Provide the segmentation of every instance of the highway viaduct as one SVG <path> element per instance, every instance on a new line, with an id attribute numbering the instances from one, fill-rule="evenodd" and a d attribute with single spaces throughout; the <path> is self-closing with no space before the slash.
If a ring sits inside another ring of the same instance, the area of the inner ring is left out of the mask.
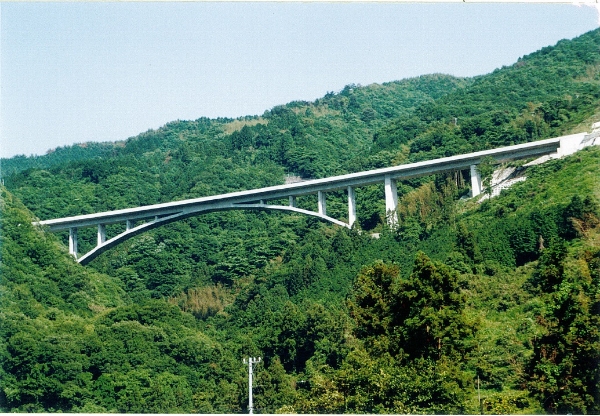
<path id="1" fill-rule="evenodd" d="M 491 157 L 498 163 L 519 159 L 543 156 L 557 158 L 574 152 L 581 148 L 583 143 L 590 144 L 590 134 L 577 134 L 466 154 L 343 175 L 320 179 L 198 198 L 98 213 L 40 221 L 33 224 L 48 227 L 51 232 L 69 230 L 69 252 L 76 257 L 79 263 L 86 264 L 105 251 L 134 236 L 157 227 L 185 218 L 215 211 L 243 209 L 289 211 L 314 216 L 350 229 L 356 220 L 356 209 L 355 188 L 380 183 L 384 184 L 386 213 L 391 224 L 396 223 L 397 193 L 395 181 L 459 170 L 470 170 L 472 186 L 472 196 L 478 196 L 482 191 L 481 178 L 476 167 L 485 157 Z M 326 215 L 326 192 L 346 190 L 348 198 L 348 223 L 344 222 Z M 77 230 L 86 227 L 97 227 L 97 246 L 79 258 L 77 246 Z M 318 206 L 316 212 L 296 207 L 296 198 L 300 196 L 317 194 Z M 106 225 L 118 223 L 126 224 L 125 231 L 109 239 L 106 234 Z M 287 205 L 269 204 L 268 201 L 281 201 L 288 200 Z"/>

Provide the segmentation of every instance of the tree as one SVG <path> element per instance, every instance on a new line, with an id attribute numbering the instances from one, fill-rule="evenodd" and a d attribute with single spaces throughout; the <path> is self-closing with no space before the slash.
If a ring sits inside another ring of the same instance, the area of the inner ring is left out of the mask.
<path id="1" fill-rule="evenodd" d="M 413 357 L 418 357 L 438 359 L 444 356 L 457 358 L 462 357 L 472 348 L 472 342 L 476 327 L 474 322 L 469 321 L 464 312 L 466 298 L 460 289 L 458 272 L 442 263 L 431 261 L 424 253 L 419 252 L 416 257 L 413 271 L 408 281 L 401 286 L 397 293 L 393 309 L 394 315 L 394 342 L 397 346 L 398 351 L 403 351 Z"/>
<path id="2" fill-rule="evenodd" d="M 292 377 L 286 374 L 285 370 L 279 359 L 277 358 L 270 362 L 269 366 L 263 371 L 259 371 L 256 378 L 255 407 L 259 413 L 278 413 L 278 410 L 286 406 L 290 406 L 295 402 L 296 396 Z"/>
<path id="3" fill-rule="evenodd" d="M 528 373 L 528 387 L 546 410 L 552 413 L 597 413 L 600 409 L 600 373 L 597 368 L 600 361 L 600 295 L 598 289 L 600 285 L 600 250 L 593 253 L 586 253 L 586 257 L 567 266 L 562 250 L 555 250 L 553 254 L 544 259 L 546 252 L 540 261 L 540 275 L 550 279 L 542 286 L 547 293 L 542 297 L 548 306 L 545 312 L 538 317 L 538 322 L 547 330 L 543 336 L 534 342 L 534 353 L 529 364 Z"/>
<path id="4" fill-rule="evenodd" d="M 347 303 L 350 315 L 356 323 L 356 335 L 365 341 L 369 347 L 382 354 L 389 349 L 389 337 L 393 330 L 392 326 L 394 322 L 393 309 L 398 288 L 401 284 L 398 267 L 394 265 L 389 265 L 382 262 L 378 262 L 364 268 L 356 279 L 351 295 Z"/>
<path id="5" fill-rule="evenodd" d="M 356 323 L 356 335 L 365 341 L 368 348 L 379 354 L 386 352 L 395 355 L 438 359 L 444 356 L 460 358 L 471 348 L 471 342 L 476 328 L 474 323 L 469 321 L 464 314 L 466 297 L 460 290 L 458 273 L 453 269 L 441 263 L 432 262 L 424 253 L 420 252 L 416 256 L 413 272 L 408 281 L 401 281 L 398 267 L 379 262 L 363 269 L 357 278 L 348 303 L 350 314 Z"/>

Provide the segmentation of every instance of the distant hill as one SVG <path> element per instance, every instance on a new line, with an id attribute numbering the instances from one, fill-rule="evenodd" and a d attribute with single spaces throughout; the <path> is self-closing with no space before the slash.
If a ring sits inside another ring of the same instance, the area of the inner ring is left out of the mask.
<path id="1" fill-rule="evenodd" d="M 220 118 L 212 120 L 203 118 L 193 121 L 180 121 L 169 123 L 156 131 L 152 130 L 126 141 L 115 138 L 115 142 L 95 143 L 90 142 L 49 150 L 46 155 L 29 157 L 22 155 L 7 159 L 2 159 L 2 173 L 5 177 L 17 172 L 31 168 L 45 169 L 62 163 L 87 159 L 114 157 L 122 154 L 151 151 L 160 148 L 168 148 L 175 143 L 168 140 L 169 134 L 180 134 L 182 139 L 202 139 L 207 133 L 210 138 L 219 135 L 227 135 L 240 130 L 245 126 L 267 125 L 269 120 L 278 124 L 285 124 L 293 121 L 285 113 L 287 109 L 293 111 L 295 116 L 301 114 L 300 123 L 306 126 L 318 124 L 310 133 L 320 140 L 342 134 L 356 136 L 350 140 L 359 146 L 369 141 L 374 131 L 391 119 L 411 112 L 419 104 L 437 99 L 452 90 L 466 85 L 469 80 L 438 74 L 424 76 L 405 80 L 366 86 L 348 85 L 339 93 L 330 92 L 315 102 L 294 102 L 266 111 L 262 117 L 254 116 L 243 116 L 237 119 Z"/>

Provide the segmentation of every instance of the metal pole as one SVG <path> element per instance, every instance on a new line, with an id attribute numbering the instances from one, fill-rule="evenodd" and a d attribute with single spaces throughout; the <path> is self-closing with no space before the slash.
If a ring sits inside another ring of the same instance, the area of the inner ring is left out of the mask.
<path id="1" fill-rule="evenodd" d="M 243 362 L 248 365 L 248 375 L 249 399 L 248 406 L 249 410 L 249 414 L 253 414 L 253 398 L 252 394 L 253 380 L 253 365 L 261 361 L 261 357 L 249 357 L 247 362 L 244 357 Z"/>
<path id="2" fill-rule="evenodd" d="M 249 371 L 249 376 L 248 374 L 249 380 L 249 414 L 253 414 L 253 401 L 252 392 L 253 382 L 252 378 L 253 374 L 252 368 L 253 370 L 253 360 L 251 357 L 249 360 L 249 367 L 248 365 Z"/>

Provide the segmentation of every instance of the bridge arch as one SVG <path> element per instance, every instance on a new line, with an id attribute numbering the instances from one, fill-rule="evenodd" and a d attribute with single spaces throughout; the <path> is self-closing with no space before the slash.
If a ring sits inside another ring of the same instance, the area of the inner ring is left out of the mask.
<path id="1" fill-rule="evenodd" d="M 181 212 L 157 218 L 153 220 L 128 229 L 121 233 L 103 242 L 76 260 L 84 266 L 103 253 L 125 241 L 144 232 L 160 227 L 167 224 L 187 218 L 204 214 L 211 212 L 237 210 L 269 210 L 293 212 L 316 217 L 322 220 L 347 228 L 352 228 L 349 224 L 321 213 L 303 209 L 293 206 L 258 204 L 239 204 L 231 207 L 215 208 L 211 208 L 190 213 Z M 72 247 L 72 241 L 69 246 Z"/>

